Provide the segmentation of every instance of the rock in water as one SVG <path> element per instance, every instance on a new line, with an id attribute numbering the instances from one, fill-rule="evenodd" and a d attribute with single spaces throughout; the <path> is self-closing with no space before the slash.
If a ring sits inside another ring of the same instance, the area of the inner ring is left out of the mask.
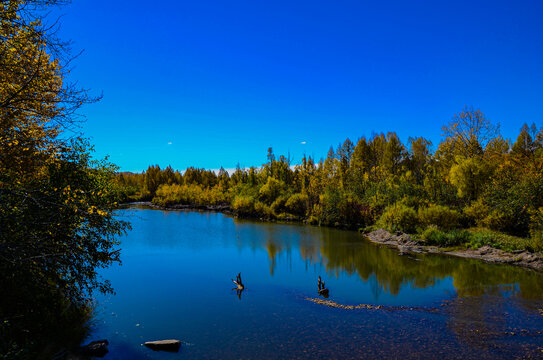
<path id="1" fill-rule="evenodd" d="M 144 343 L 145 346 L 155 351 L 159 351 L 178 352 L 181 345 L 181 341 L 179 340 L 172 339 L 168 340 L 150 341 Z"/>
<path id="2" fill-rule="evenodd" d="M 108 340 L 97 340 L 99 341 L 94 341 L 84 346 L 80 347 L 78 353 L 84 355 L 94 357 L 104 357 L 108 352 Z"/>

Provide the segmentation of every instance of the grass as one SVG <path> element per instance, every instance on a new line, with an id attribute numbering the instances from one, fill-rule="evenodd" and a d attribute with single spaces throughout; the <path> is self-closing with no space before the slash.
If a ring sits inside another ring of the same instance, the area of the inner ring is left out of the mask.
<path id="1" fill-rule="evenodd" d="M 471 235 L 471 240 L 468 245 L 471 248 L 477 249 L 478 248 L 485 245 L 504 250 L 509 252 L 521 250 L 537 251 L 541 251 L 542 249 L 535 239 L 514 236 L 483 228 L 472 228 L 468 230 Z"/>
<path id="2" fill-rule="evenodd" d="M 524 250 L 535 251 L 539 251 L 543 250 L 541 243 L 538 239 L 518 237 L 491 230 L 484 228 L 470 228 L 465 230 L 459 229 L 448 231 L 441 230 L 436 227 L 430 226 L 417 236 L 418 240 L 430 245 L 435 245 L 441 247 L 464 247 L 473 249 L 477 249 L 485 245 L 509 252 Z"/>

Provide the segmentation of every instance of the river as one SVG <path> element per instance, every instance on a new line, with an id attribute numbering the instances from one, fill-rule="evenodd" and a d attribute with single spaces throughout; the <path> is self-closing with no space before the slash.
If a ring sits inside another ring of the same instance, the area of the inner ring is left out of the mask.
<path id="1" fill-rule="evenodd" d="M 116 293 L 112 295 L 95 294 L 96 308 L 89 341 L 106 337 L 110 343 L 106 359 L 287 359 L 292 358 L 325 359 L 375 358 L 428 359 L 466 358 L 483 359 L 543 357 L 543 277 L 540 273 L 515 267 L 434 255 L 400 256 L 397 251 L 371 243 L 357 232 L 293 224 L 281 224 L 239 220 L 220 213 L 139 209 L 126 209 L 119 214 L 131 222 L 133 228 L 122 240 L 122 263 L 101 271 L 103 277 L 110 280 Z M 329 300 L 346 305 L 381 305 L 381 309 L 353 309 L 334 308 L 312 302 L 307 298 L 318 298 L 317 277 L 322 276 L 330 293 Z M 146 340 L 179 339 L 183 342 L 179 353 L 155 352 L 142 345 Z M 247 289 L 240 293 L 234 290 L 232 281 L 239 272 Z"/>

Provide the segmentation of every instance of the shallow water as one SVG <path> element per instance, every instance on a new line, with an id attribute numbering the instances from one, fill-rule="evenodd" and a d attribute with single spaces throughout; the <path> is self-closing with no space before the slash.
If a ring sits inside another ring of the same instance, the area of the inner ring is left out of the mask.
<path id="1" fill-rule="evenodd" d="M 514 267 L 440 256 L 399 256 L 397 251 L 370 243 L 356 232 L 291 224 L 277 224 L 237 220 L 219 213 L 133 209 L 122 211 L 122 215 L 131 221 L 133 228 L 122 240 L 122 264 L 102 271 L 104 278 L 111 280 L 116 295 L 96 295 L 97 306 L 93 332 L 88 340 L 107 338 L 111 344 L 106 359 L 183 359 L 388 358 L 414 359 L 423 358 L 543 358 L 543 276 L 536 272 Z M 305 298 L 318 298 L 317 278 L 320 274 L 330 291 L 330 300 L 347 305 L 367 304 L 384 305 L 382 309 L 348 310 L 328 307 L 310 302 Z M 155 352 L 141 345 L 146 341 L 172 338 L 183 340 L 179 353 Z M 231 281 L 240 272 L 246 289 L 238 296 Z"/>

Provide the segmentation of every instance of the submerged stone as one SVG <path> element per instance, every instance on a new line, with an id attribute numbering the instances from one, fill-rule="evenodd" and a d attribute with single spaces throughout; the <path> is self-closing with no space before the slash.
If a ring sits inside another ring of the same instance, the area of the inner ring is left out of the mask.
<path id="1" fill-rule="evenodd" d="M 181 345 L 181 344 L 180 340 L 170 339 L 169 340 L 149 341 L 144 343 L 144 345 L 152 350 L 157 351 L 159 351 L 178 352 Z"/>
<path id="2" fill-rule="evenodd" d="M 84 346 L 80 347 L 78 353 L 82 355 L 93 357 L 103 357 L 109 352 L 108 348 L 108 344 L 109 344 L 108 340 L 97 340 L 99 341 L 94 341 Z"/>

